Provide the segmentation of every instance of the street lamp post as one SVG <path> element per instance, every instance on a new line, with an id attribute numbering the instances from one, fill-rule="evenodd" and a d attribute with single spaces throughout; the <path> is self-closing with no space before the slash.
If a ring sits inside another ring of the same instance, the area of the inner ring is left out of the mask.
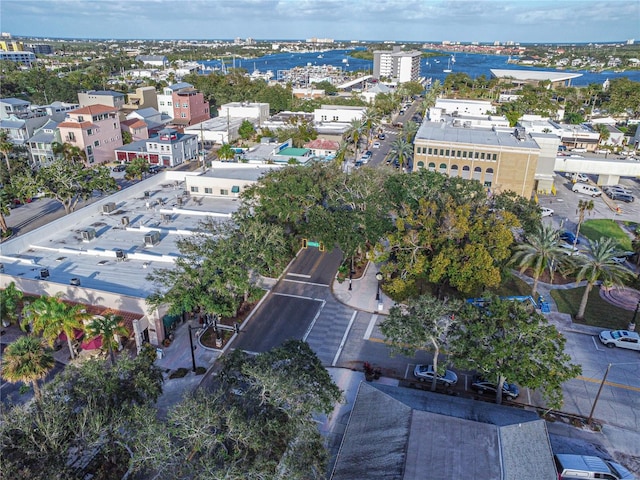
<path id="1" fill-rule="evenodd" d="M 198 330 L 202 327 L 197 326 L 195 327 L 190 326 L 192 325 L 188 325 L 189 333 L 190 347 L 192 363 L 192 369 L 195 374 L 196 371 L 196 367 L 194 349 L 192 334 L 192 330 Z"/>
<path id="2" fill-rule="evenodd" d="M 383 277 L 382 273 L 381 272 L 377 272 L 375 276 L 375 277 L 377 281 L 377 287 L 376 298 L 375 298 L 378 302 L 380 299 L 380 282 L 382 281 Z"/>
<path id="3" fill-rule="evenodd" d="M 587 424 L 591 424 L 595 409 L 601 393 L 605 384 L 607 377 L 612 366 L 627 365 L 633 365 L 640 364 L 640 362 L 627 362 L 625 363 L 609 363 L 606 370 L 593 403 L 590 413 L 587 419 Z"/>
<path id="4" fill-rule="evenodd" d="M 630 331 L 634 331 L 635 329 L 636 321 L 640 307 L 640 301 L 639 299 L 635 309 L 634 314 L 631 321 L 629 325 L 629 329 Z"/>

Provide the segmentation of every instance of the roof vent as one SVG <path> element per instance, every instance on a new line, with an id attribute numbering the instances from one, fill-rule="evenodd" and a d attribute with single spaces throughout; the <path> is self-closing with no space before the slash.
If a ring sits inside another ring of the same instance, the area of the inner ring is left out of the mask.
<path id="1" fill-rule="evenodd" d="M 522 141 L 526 139 L 526 129 L 523 127 L 516 127 L 514 131 L 514 135 L 518 140 Z"/>
<path id="2" fill-rule="evenodd" d="M 96 237 L 96 233 L 94 229 L 92 228 L 87 228 L 81 232 L 82 236 L 82 239 L 84 242 L 88 242 L 92 240 Z"/>
<path id="3" fill-rule="evenodd" d="M 115 202 L 108 202 L 102 206 L 102 213 L 105 214 L 109 214 L 116 210 L 116 206 Z"/>
<path id="4" fill-rule="evenodd" d="M 156 245 L 160 242 L 160 232 L 158 231 L 152 231 L 150 232 L 144 236 L 144 242 L 146 247 L 152 247 Z"/>

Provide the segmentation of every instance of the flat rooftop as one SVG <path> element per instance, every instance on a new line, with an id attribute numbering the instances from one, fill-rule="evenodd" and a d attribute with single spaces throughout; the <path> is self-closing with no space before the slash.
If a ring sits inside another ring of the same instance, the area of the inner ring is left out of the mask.
<path id="1" fill-rule="evenodd" d="M 155 291 L 155 285 L 146 279 L 148 274 L 158 269 L 171 268 L 178 255 L 177 241 L 196 233 L 200 221 L 210 218 L 226 221 L 239 205 L 238 200 L 187 195 L 184 180 L 174 180 L 169 177 L 181 172 L 167 172 L 157 175 L 31 232 L 3 243 L 0 258 L 5 274 L 26 279 L 41 279 L 42 270 L 48 270 L 47 281 L 67 285 L 75 278 L 84 287 L 135 297 L 145 298 Z M 85 238 L 90 228 L 95 232 L 95 238 Z M 232 170 L 227 170 L 225 175 L 232 176 Z M 106 205 L 113 202 L 115 207 Z"/>
<path id="2" fill-rule="evenodd" d="M 423 122 L 416 135 L 416 140 L 424 140 L 441 142 L 453 144 L 485 145 L 524 148 L 530 148 L 539 149 L 538 145 L 529 135 L 523 140 L 518 139 L 510 132 L 496 130 L 472 128 L 466 128 L 463 126 L 454 126 L 448 122 Z"/>

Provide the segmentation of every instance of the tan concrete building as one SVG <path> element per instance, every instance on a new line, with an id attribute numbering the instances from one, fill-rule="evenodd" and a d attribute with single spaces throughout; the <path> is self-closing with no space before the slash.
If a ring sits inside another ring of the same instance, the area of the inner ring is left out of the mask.
<path id="1" fill-rule="evenodd" d="M 414 170 L 425 168 L 452 176 L 478 180 L 490 191 L 498 193 L 510 190 L 526 198 L 530 198 L 537 187 L 535 177 L 541 149 L 534 139 L 522 129 L 502 129 L 498 127 L 491 129 L 474 129 L 464 125 L 454 126 L 453 120 L 439 122 L 424 122 L 420 128 L 414 141 Z"/>

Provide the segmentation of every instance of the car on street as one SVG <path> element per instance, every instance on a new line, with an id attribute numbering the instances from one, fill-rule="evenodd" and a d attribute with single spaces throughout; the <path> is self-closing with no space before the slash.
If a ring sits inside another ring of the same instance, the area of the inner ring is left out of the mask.
<path id="1" fill-rule="evenodd" d="M 112 171 L 115 172 L 122 172 L 126 170 L 126 165 L 122 164 L 121 165 L 117 165 L 112 168 Z"/>
<path id="2" fill-rule="evenodd" d="M 569 231 L 562 231 L 559 236 L 559 238 L 569 244 L 573 245 L 575 241 L 575 244 L 580 244 L 580 240 L 576 238 L 575 234 Z"/>
<path id="3" fill-rule="evenodd" d="M 436 383 L 442 385 L 449 387 L 456 385 L 458 378 L 456 374 L 453 371 L 445 370 L 445 375 L 435 374 L 434 372 L 433 365 L 417 364 L 414 370 L 414 375 L 419 381 L 424 382 L 430 382 L 434 379 L 434 374 L 436 375 Z"/>
<path id="4" fill-rule="evenodd" d="M 379 135 L 378 133 L 378 139 L 383 140 L 387 137 L 386 136 L 384 133 L 380 133 Z"/>
<path id="5" fill-rule="evenodd" d="M 542 217 L 553 216 L 554 212 L 554 210 L 550 208 L 545 207 L 541 207 L 541 215 Z"/>
<path id="6" fill-rule="evenodd" d="M 363 166 L 365 162 L 361 161 L 363 160 L 359 160 L 355 162 L 354 167 L 357 168 Z"/>
<path id="7" fill-rule="evenodd" d="M 372 146 L 375 149 L 379 149 L 381 145 L 380 142 L 374 142 Z"/>
<path id="8" fill-rule="evenodd" d="M 555 454 L 554 459 L 559 480 L 584 479 L 632 480 L 635 479 L 634 475 L 623 466 L 617 463 L 594 456 L 571 454 Z"/>
<path id="9" fill-rule="evenodd" d="M 480 394 L 490 393 L 495 395 L 498 387 L 496 383 L 488 381 L 480 376 L 474 376 L 471 386 L 471 388 Z M 504 381 L 502 391 L 502 396 L 509 400 L 513 400 L 519 396 L 519 389 L 517 385 Z"/>
<path id="10" fill-rule="evenodd" d="M 607 330 L 600 332 L 599 337 L 600 342 L 610 348 L 618 347 L 633 350 L 640 351 L 640 335 L 634 331 L 622 330 L 608 331 Z"/>

